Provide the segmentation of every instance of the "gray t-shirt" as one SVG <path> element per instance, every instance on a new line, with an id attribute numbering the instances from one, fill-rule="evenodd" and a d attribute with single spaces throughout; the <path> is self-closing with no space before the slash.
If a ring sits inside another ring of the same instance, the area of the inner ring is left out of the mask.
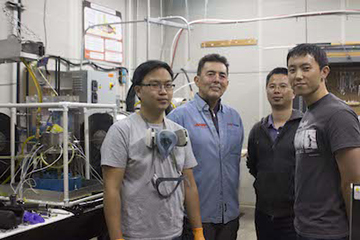
<path id="1" fill-rule="evenodd" d="M 101 152 L 102 160 L 101 164 L 113 167 L 121 168 L 125 169 L 121 195 L 122 206 L 121 211 L 122 219 L 122 230 L 125 239 L 129 239 L 167 240 L 181 235 L 183 227 L 184 199 L 184 186 L 185 180 L 169 198 L 161 198 L 153 185 L 151 180 L 154 174 L 155 168 L 158 177 L 179 177 L 179 170 L 192 168 L 197 165 L 195 158 L 193 154 L 190 141 L 185 147 L 175 147 L 174 152 L 175 157 L 169 157 L 163 160 L 155 149 L 154 162 L 152 158 L 153 150 L 145 145 L 145 139 L 147 128 L 146 124 L 139 114 L 134 113 L 127 118 L 117 122 L 111 126 L 102 145 Z M 181 126 L 165 118 L 165 127 L 169 130 L 175 130 L 182 129 Z M 175 182 L 167 183 L 165 185 L 170 192 L 175 186 Z M 151 125 L 151 127 L 161 128 L 163 124 L 157 126 Z"/>
<path id="2" fill-rule="evenodd" d="M 298 233 L 305 237 L 326 239 L 346 237 L 349 233 L 347 214 L 341 190 L 341 180 L 339 171 L 335 156 L 335 152 L 338 150 L 351 147 L 360 147 L 360 125 L 357 116 L 352 109 L 339 99 L 332 94 L 328 94 L 310 106 L 301 121 L 295 137 L 294 143 L 296 151 L 295 197 L 295 228 Z"/>

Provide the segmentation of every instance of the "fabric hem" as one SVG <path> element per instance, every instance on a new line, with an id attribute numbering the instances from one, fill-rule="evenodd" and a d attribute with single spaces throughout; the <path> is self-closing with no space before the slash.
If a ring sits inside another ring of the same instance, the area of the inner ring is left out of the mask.
<path id="1" fill-rule="evenodd" d="M 133 237 L 125 236 L 124 234 L 124 238 L 128 240 L 170 240 L 175 238 L 181 236 L 183 230 L 181 228 L 178 232 L 170 236 L 162 237 L 150 237 L 146 238 L 142 237 Z"/>
<path id="2" fill-rule="evenodd" d="M 304 237 L 310 238 L 321 239 L 330 239 L 343 238 L 349 236 L 349 232 L 344 233 L 335 235 L 322 235 L 307 233 L 302 232 L 297 228 L 295 226 L 296 233 Z"/>

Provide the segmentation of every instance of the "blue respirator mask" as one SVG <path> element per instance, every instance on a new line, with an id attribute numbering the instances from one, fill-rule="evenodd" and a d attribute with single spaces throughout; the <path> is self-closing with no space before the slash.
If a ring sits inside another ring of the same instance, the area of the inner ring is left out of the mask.
<path id="1" fill-rule="evenodd" d="M 153 128 L 148 128 L 146 135 L 146 146 L 152 149 L 152 148 L 156 147 L 158 149 L 159 153 L 163 159 L 167 158 L 170 154 L 174 148 L 176 146 L 183 147 L 187 145 L 188 139 L 188 133 L 186 129 L 181 129 L 176 131 L 172 131 L 165 129 L 158 131 Z"/>
<path id="2" fill-rule="evenodd" d="M 160 155 L 165 160 L 172 152 L 175 146 L 182 147 L 186 146 L 188 142 L 188 133 L 185 129 L 181 129 L 176 131 L 172 131 L 164 129 L 160 131 L 158 131 L 153 128 L 148 128 L 146 135 L 146 146 L 153 150 L 153 165 L 155 156 L 154 158 L 155 149 L 157 148 Z M 154 166 L 154 174 L 151 180 L 160 197 L 164 198 L 168 198 L 174 193 L 181 183 L 185 178 L 181 173 L 179 169 L 176 170 L 180 173 L 180 177 L 158 177 Z M 165 182 L 175 182 L 176 184 L 174 188 L 170 192 L 162 190 L 162 185 L 167 183 Z M 175 156 L 172 155 L 175 161 L 175 166 L 177 168 Z"/>

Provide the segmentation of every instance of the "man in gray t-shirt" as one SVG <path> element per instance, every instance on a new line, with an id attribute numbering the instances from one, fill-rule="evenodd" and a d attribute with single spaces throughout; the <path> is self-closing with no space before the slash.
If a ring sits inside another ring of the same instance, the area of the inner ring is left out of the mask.
<path id="1" fill-rule="evenodd" d="M 164 112 L 171 100 L 173 87 L 173 73 L 168 65 L 160 61 L 149 61 L 142 64 L 135 70 L 133 78 L 133 88 L 141 101 L 141 110 L 112 125 L 108 132 L 101 148 L 102 164 L 104 179 L 104 206 L 105 216 L 111 239 L 128 239 L 168 240 L 179 239 L 183 229 L 184 205 L 191 220 L 196 240 L 204 240 L 202 229 L 197 189 L 191 169 L 197 164 L 191 148 L 191 143 L 176 145 L 169 154 L 161 150 L 159 145 L 166 147 L 172 141 L 180 143 L 170 137 L 160 138 L 165 141 L 155 143 L 156 139 L 160 137 L 157 133 L 182 131 L 182 127 L 164 117 Z"/>
<path id="2" fill-rule="evenodd" d="M 308 108 L 301 121 L 295 136 L 294 145 L 296 152 L 295 193 L 295 203 L 294 207 L 295 217 L 294 225 L 297 232 L 299 240 L 335 239 L 344 240 L 348 238 L 349 232 L 348 222 L 350 197 L 350 183 L 360 182 L 360 124 L 354 111 L 343 102 L 332 94 L 328 92 L 325 83 L 326 78 L 329 73 L 328 61 L 325 52 L 314 44 L 301 44 L 289 51 L 287 58 L 289 80 L 296 94 L 303 96 Z"/>

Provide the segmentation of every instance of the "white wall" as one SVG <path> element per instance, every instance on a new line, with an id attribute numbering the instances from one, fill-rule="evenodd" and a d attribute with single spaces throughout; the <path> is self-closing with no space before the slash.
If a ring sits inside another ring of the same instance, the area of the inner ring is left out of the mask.
<path id="1" fill-rule="evenodd" d="M 286 55 L 289 49 L 296 44 L 305 42 L 314 43 L 332 42 L 359 41 L 360 35 L 358 28 L 360 21 L 360 15 L 342 16 L 335 15 L 331 16 L 319 16 L 304 18 L 296 18 L 229 25 L 194 25 L 191 35 L 191 49 L 190 62 L 185 58 L 186 48 L 185 33 L 180 41 L 174 65 L 175 70 L 183 67 L 195 73 L 198 60 L 205 54 L 214 52 L 222 54 L 228 58 L 230 65 L 230 82 L 229 87 L 223 98 L 224 102 L 232 106 L 240 113 L 244 123 L 246 140 L 243 147 L 246 147 L 247 136 L 252 126 L 260 119 L 270 113 L 270 107 L 266 100 L 264 83 L 267 73 L 274 68 L 280 66 L 286 66 Z M 231 0 L 195 0 L 187 1 L 189 9 L 185 10 L 186 0 L 171 0 L 166 2 L 166 10 L 165 15 L 179 15 L 184 16 L 189 15 L 188 19 L 192 20 L 204 18 L 235 19 L 246 19 L 318 11 L 349 9 L 359 9 L 360 2 L 356 0 L 330 0 L 326 1 L 310 0 L 260 0 L 256 1 L 246 0 L 237 1 Z M 243 158 L 241 166 L 241 187 L 240 196 L 242 204 L 254 204 L 254 193 L 252 185 L 253 179 L 249 174 Z M 216 48 L 200 48 L 201 42 L 206 41 L 240 39 L 255 38 L 259 41 L 256 46 L 247 46 Z M 167 51 L 170 51 L 170 46 L 176 30 L 171 30 L 167 34 Z M 179 78 L 177 84 L 182 85 L 185 81 Z M 182 95 L 188 92 L 181 92 Z"/>
<path id="2" fill-rule="evenodd" d="M 14 85 L 16 80 L 12 78 L 12 74 L 13 64 L 0 64 L 0 90 L 1 88 L 0 101 L 2 103 L 6 103 L 11 102 L 13 96 L 12 91 L 12 89 Z M 0 15 L 0 40 L 2 39 L 6 39 L 8 35 L 12 34 L 12 28 L 4 12 L 1 10 Z M 4 109 L 0 109 L 0 112 L 2 112 L 9 115 L 9 111 L 8 111 Z M 0 1 L 0 9 L 3 9 L 2 8 L 5 1 Z"/>

